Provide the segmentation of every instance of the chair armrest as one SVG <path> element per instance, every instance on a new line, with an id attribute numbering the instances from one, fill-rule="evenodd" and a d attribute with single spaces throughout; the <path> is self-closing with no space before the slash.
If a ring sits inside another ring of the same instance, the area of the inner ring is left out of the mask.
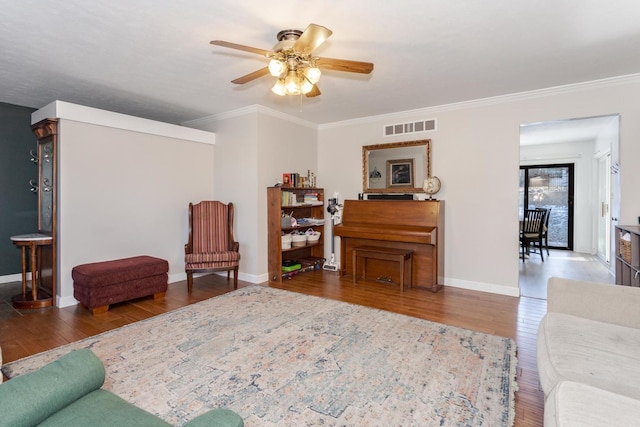
<path id="1" fill-rule="evenodd" d="M 598 321 L 636 328 L 640 328 L 640 288 L 600 283 L 571 280 L 554 277 L 549 279 L 547 287 L 548 312 L 558 312 Z"/>

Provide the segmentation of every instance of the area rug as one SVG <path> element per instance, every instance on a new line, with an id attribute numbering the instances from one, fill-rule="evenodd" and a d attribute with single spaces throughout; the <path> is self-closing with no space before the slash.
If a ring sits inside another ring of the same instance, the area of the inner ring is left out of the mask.
<path id="1" fill-rule="evenodd" d="M 516 360 L 514 342 L 508 339 L 351 304 L 260 286 L 251 286 L 8 364 L 2 369 L 9 378 L 28 372 L 56 359 L 74 349 L 88 347 L 104 362 L 107 376 L 104 388 L 175 425 L 179 425 L 210 409 L 226 406 L 241 415 L 247 426 L 356 426 L 369 425 L 394 426 L 513 426 Z"/>

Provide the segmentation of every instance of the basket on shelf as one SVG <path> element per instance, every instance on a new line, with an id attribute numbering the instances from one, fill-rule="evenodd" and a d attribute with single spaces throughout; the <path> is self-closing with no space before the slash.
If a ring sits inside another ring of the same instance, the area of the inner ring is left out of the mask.
<path id="1" fill-rule="evenodd" d="M 631 263 L 631 242 L 623 239 L 622 238 L 619 240 L 620 248 L 620 255 L 626 263 Z"/>
<path id="2" fill-rule="evenodd" d="M 308 244 L 313 244 L 318 243 L 318 242 L 320 238 L 321 232 L 313 230 L 314 229 L 310 229 L 306 231 L 307 241 Z"/>
<path id="3" fill-rule="evenodd" d="M 294 226 L 295 224 L 295 220 L 292 213 L 287 215 L 283 212 L 282 211 L 281 218 L 281 227 L 284 228 L 290 228 Z"/>
<path id="4" fill-rule="evenodd" d="M 293 234 L 292 237 L 292 243 L 291 243 L 293 247 L 298 247 L 305 246 L 307 241 L 307 236 L 304 234 Z"/>
<path id="5" fill-rule="evenodd" d="M 291 235 L 287 234 L 285 234 L 281 236 L 281 239 L 282 249 L 291 249 L 292 239 Z"/>

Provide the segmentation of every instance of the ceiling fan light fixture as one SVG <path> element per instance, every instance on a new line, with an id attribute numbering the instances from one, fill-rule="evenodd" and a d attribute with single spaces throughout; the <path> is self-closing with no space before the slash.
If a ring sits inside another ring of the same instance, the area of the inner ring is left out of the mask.
<path id="1" fill-rule="evenodd" d="M 278 42 L 271 51 L 220 40 L 212 40 L 210 44 L 257 54 L 270 61 L 267 66 L 230 81 L 235 84 L 244 84 L 267 75 L 275 77 L 276 81 L 272 88 L 273 92 L 280 96 L 305 94 L 309 98 L 321 95 L 317 85 L 321 77 L 321 69 L 367 74 L 372 72 L 374 64 L 366 62 L 329 58 L 313 57 L 313 51 L 323 44 L 332 33 L 332 31 L 320 25 L 310 24 L 304 31 L 291 29 L 280 31 L 277 35 Z"/>
<path id="2" fill-rule="evenodd" d="M 271 59 L 268 68 L 271 75 L 271 76 L 276 77 L 280 77 L 285 70 L 286 68 L 285 64 L 284 64 L 280 61 L 276 59 Z"/>
<path id="3" fill-rule="evenodd" d="M 311 82 L 308 78 L 304 77 L 300 80 L 302 80 L 301 89 L 302 94 L 306 94 L 305 95 L 311 91 L 313 89 L 314 83 Z"/>
<path id="4" fill-rule="evenodd" d="M 278 79 L 272 88 L 272 92 L 280 96 L 285 96 L 286 94 L 284 79 Z"/>
<path id="5" fill-rule="evenodd" d="M 319 68 L 315 67 L 309 67 L 304 70 L 304 74 L 308 80 L 312 85 L 317 83 L 320 79 L 321 75 L 321 71 Z"/>
<path id="6" fill-rule="evenodd" d="M 295 70 L 289 70 L 286 77 L 284 81 L 285 91 L 287 95 L 300 95 L 301 91 L 301 85 L 299 79 Z"/>

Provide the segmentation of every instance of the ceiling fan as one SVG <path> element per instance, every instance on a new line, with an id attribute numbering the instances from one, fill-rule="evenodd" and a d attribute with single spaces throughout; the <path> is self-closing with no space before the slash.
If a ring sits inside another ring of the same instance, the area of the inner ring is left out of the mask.
<path id="1" fill-rule="evenodd" d="M 374 67 L 373 63 L 320 57 L 313 56 L 312 52 L 328 39 L 332 31 L 320 25 L 310 24 L 304 32 L 290 29 L 281 31 L 277 34 L 278 42 L 271 51 L 214 39 L 211 44 L 258 54 L 270 59 L 268 66 L 233 80 L 233 84 L 243 84 L 269 74 L 278 79 L 271 91 L 281 96 L 303 94 L 308 97 L 314 97 L 321 94 L 317 84 L 321 75 L 321 69 L 367 74 L 371 73 Z"/>

